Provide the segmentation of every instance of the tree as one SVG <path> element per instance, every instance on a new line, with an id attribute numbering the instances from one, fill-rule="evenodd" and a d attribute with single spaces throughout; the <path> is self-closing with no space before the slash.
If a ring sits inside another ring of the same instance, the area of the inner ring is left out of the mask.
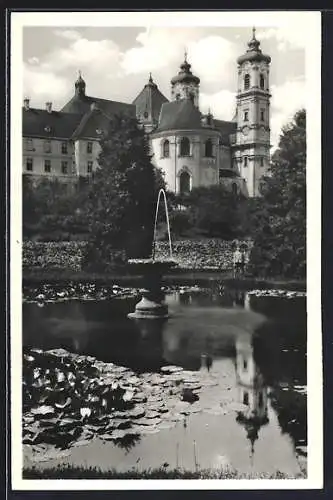
<path id="1" fill-rule="evenodd" d="M 265 276 L 282 276 L 290 278 L 304 278 L 306 273 L 306 114 L 305 110 L 300 110 L 295 115 L 291 123 L 283 128 L 278 147 L 273 156 L 269 174 L 264 180 L 262 188 L 262 197 L 255 201 L 256 206 L 253 212 L 253 227 L 254 245 L 251 255 L 251 267 L 255 274 Z"/>
<path id="2" fill-rule="evenodd" d="M 87 182 L 83 179 L 79 179 L 77 183 L 71 186 L 70 190 L 68 186 L 56 179 L 50 179 L 46 178 L 33 182 L 31 176 L 23 175 L 23 236 L 28 238 L 36 236 L 46 239 L 67 239 L 74 234 L 84 233 L 86 224 L 82 217 L 82 212 L 80 208 L 84 202 L 87 190 Z"/>
<path id="3" fill-rule="evenodd" d="M 207 236 L 213 236 L 225 238 L 231 238 L 240 233 L 242 229 L 243 221 L 243 209 L 246 199 L 241 195 L 236 195 L 232 193 L 223 185 L 215 185 L 207 187 L 201 187 L 195 188 L 185 197 L 180 201 L 187 209 L 188 222 L 193 229 Z"/>
<path id="4" fill-rule="evenodd" d="M 85 206 L 85 211 L 90 237 L 86 258 L 86 264 L 93 265 L 99 263 L 107 266 L 111 261 L 111 256 L 114 251 L 125 252 L 126 257 L 147 257 L 151 255 L 154 220 L 154 214 L 157 197 L 157 190 L 163 183 L 162 177 L 152 164 L 148 141 L 144 131 L 136 119 L 122 115 L 117 115 L 110 121 L 108 133 L 100 140 L 101 151 L 98 160 L 99 166 L 93 177 Z"/>

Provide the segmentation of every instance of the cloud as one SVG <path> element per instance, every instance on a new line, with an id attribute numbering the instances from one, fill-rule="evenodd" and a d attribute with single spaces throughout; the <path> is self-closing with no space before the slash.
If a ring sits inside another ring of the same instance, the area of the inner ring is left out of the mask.
<path id="1" fill-rule="evenodd" d="M 62 71 L 68 68 L 84 69 L 86 68 L 93 72 L 96 71 L 104 73 L 107 68 L 118 64 L 120 53 L 119 47 L 111 40 L 89 40 L 83 37 L 73 40 L 68 47 L 55 50 L 49 54 L 42 64 L 42 67 L 53 70 Z"/>
<path id="2" fill-rule="evenodd" d="M 282 51 L 286 51 L 292 49 L 305 49 L 309 35 L 309 34 L 302 24 L 298 24 L 292 23 L 293 24 L 285 23 L 282 27 L 265 29 L 261 31 L 258 31 L 257 36 L 258 40 L 264 40 L 275 39 L 277 42 L 277 46 L 278 50 Z"/>
<path id="3" fill-rule="evenodd" d="M 214 94 L 210 94 L 200 93 L 200 108 L 203 113 L 208 112 L 209 107 L 213 114 L 214 118 L 225 120 L 231 120 L 234 115 L 236 107 L 235 93 L 228 90 L 223 90 Z"/>
<path id="4" fill-rule="evenodd" d="M 180 30 L 175 30 L 163 28 L 159 29 L 148 29 L 137 36 L 136 40 L 139 44 L 139 47 L 133 47 L 125 52 L 121 65 L 126 74 L 133 74 L 156 70 L 166 67 L 175 61 L 179 62 L 184 53 L 186 45 L 186 35 Z"/>
<path id="5" fill-rule="evenodd" d="M 39 63 L 40 62 L 38 57 L 34 56 L 32 58 L 31 56 L 28 60 L 28 63 L 32 65 L 38 65 Z"/>
<path id="6" fill-rule="evenodd" d="M 236 45 L 221 36 L 208 36 L 190 44 L 189 49 L 189 54 L 190 60 L 199 75 L 203 75 L 206 82 L 219 82 L 220 87 L 227 81 L 229 81 L 229 77 L 232 71 L 236 71 L 235 67 L 236 53 Z"/>
<path id="7" fill-rule="evenodd" d="M 271 91 L 272 95 L 271 108 L 272 108 L 271 119 L 271 140 L 273 148 L 277 147 L 282 127 L 288 124 L 292 119 L 295 113 L 302 108 L 306 107 L 306 82 L 301 78 L 288 81 L 282 85 L 278 86 L 272 85 Z"/>
<path id="8" fill-rule="evenodd" d="M 71 40 L 77 40 L 81 38 L 81 36 L 79 32 L 75 30 L 67 29 L 56 29 L 58 30 L 54 30 L 54 34 L 60 37 Z"/>
<path id="9" fill-rule="evenodd" d="M 63 96 L 67 93 L 70 88 L 68 80 L 64 77 L 62 77 L 50 71 L 42 71 L 38 68 L 27 65 L 24 65 L 23 87 L 24 89 L 25 95 L 31 98 L 31 103 L 32 107 L 44 107 L 46 101 L 51 100 L 56 105 L 63 105 Z"/>

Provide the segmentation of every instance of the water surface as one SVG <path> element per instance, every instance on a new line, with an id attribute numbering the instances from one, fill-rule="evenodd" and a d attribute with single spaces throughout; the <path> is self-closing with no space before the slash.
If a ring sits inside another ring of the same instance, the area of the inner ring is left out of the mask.
<path id="1" fill-rule="evenodd" d="M 196 370 L 207 383 L 199 401 L 202 411 L 182 418 L 171 427 L 155 434 L 141 436 L 125 447 L 96 439 L 86 446 L 73 447 L 70 456 L 61 459 L 63 463 L 71 463 L 127 470 L 133 467 L 181 466 L 189 469 L 213 467 L 229 464 L 242 472 L 274 472 L 278 470 L 297 475 L 306 452 L 306 320 L 305 299 L 284 299 L 249 296 L 246 292 L 224 291 L 217 293 L 212 291 L 192 292 L 173 292 L 166 296 L 171 316 L 166 322 L 147 320 L 135 321 L 127 318 L 127 313 L 133 310 L 137 299 L 117 299 L 109 301 L 73 301 L 47 304 L 43 307 L 27 303 L 23 305 L 24 346 L 46 349 L 62 347 L 70 351 L 93 356 L 100 360 L 127 366 L 139 373 L 159 371 L 165 365 L 178 365 L 187 370 Z M 248 419 L 237 419 L 237 405 L 246 405 Z M 235 404 L 235 411 L 220 412 L 225 403 Z M 59 459 L 52 461 L 52 465 L 59 463 Z"/>

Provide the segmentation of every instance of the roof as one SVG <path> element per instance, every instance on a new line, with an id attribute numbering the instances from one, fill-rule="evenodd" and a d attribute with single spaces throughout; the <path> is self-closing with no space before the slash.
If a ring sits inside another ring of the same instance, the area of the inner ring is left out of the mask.
<path id="1" fill-rule="evenodd" d="M 97 108 L 93 108 L 87 113 L 81 117 L 81 120 L 74 132 L 71 138 L 75 140 L 79 138 L 94 138 L 99 140 L 102 133 L 108 130 L 110 121 L 108 117 L 102 112 Z"/>
<path id="2" fill-rule="evenodd" d="M 189 64 L 186 58 L 186 53 L 184 62 L 180 65 L 180 70 L 178 73 L 178 75 L 174 76 L 171 80 L 171 84 L 174 85 L 179 82 L 188 83 L 192 83 L 192 82 L 198 86 L 200 82 L 200 78 L 194 75 L 191 70 L 191 64 Z"/>
<path id="3" fill-rule="evenodd" d="M 169 102 L 167 98 L 161 93 L 157 86 L 150 77 L 149 82 L 144 87 L 137 97 L 134 99 L 133 103 L 136 107 L 137 116 L 144 117 L 144 113 L 147 112 L 150 120 L 155 121 L 157 124 L 162 106 L 165 103 Z"/>
<path id="4" fill-rule="evenodd" d="M 241 55 L 237 60 L 237 63 L 240 64 L 244 63 L 246 61 L 258 61 L 256 62 L 264 61 L 268 63 L 272 62 L 271 61 L 271 57 L 269 55 L 263 54 L 261 49 L 260 46 L 260 41 L 258 41 L 255 37 L 255 29 L 253 29 L 253 34 L 252 38 L 248 43 L 248 48 L 245 54 Z"/>
<path id="5" fill-rule="evenodd" d="M 233 121 L 226 121 L 222 120 L 214 119 L 214 124 L 215 126 L 219 131 L 221 135 L 222 141 L 224 143 L 230 144 L 228 143 L 230 142 L 229 137 L 230 135 L 236 133 L 237 127 L 237 123 Z"/>
<path id="6" fill-rule="evenodd" d="M 156 132 L 168 130 L 181 129 L 181 130 L 194 129 L 199 129 L 203 128 L 201 120 L 201 113 L 194 105 L 190 99 L 183 99 L 175 101 L 162 104 L 161 110 L 158 128 L 157 126 Z"/>
<path id="7" fill-rule="evenodd" d="M 55 138 L 53 137 L 64 138 L 70 138 L 76 128 L 82 119 L 82 115 L 71 113 L 65 113 L 57 111 L 48 112 L 47 110 L 42 109 L 30 108 L 26 111 L 23 107 L 22 112 L 23 136 L 34 137 Z"/>
<path id="8" fill-rule="evenodd" d="M 224 168 L 220 169 L 219 170 L 219 177 L 222 178 L 239 178 L 240 176 L 236 171 L 229 169 Z"/>
<path id="9" fill-rule="evenodd" d="M 61 112 L 80 114 L 82 115 L 90 111 L 91 104 L 95 104 L 98 108 L 99 107 L 105 112 L 112 115 L 123 113 L 128 113 L 134 116 L 136 111 L 135 106 L 131 104 L 115 101 L 108 100 L 90 96 L 82 95 L 74 95 L 68 102 L 61 110 Z"/>

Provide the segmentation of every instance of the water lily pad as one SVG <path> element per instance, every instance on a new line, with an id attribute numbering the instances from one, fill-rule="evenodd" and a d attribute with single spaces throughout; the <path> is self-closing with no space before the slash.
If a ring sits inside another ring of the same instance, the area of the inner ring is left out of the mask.
<path id="1" fill-rule="evenodd" d="M 128 415 L 132 418 L 140 418 L 144 416 L 145 415 L 145 411 L 143 407 L 134 407 L 132 410 L 128 411 Z"/>
<path id="2" fill-rule="evenodd" d="M 111 435 L 113 434 L 102 434 L 98 436 L 98 438 L 104 441 L 111 441 L 115 438 Z"/>
<path id="3" fill-rule="evenodd" d="M 31 409 L 31 413 L 35 415 L 52 415 L 55 413 L 55 409 L 53 407 L 44 405 L 37 408 L 33 408 Z"/>
<path id="4" fill-rule="evenodd" d="M 158 418 L 159 416 L 159 412 L 150 410 L 145 413 L 145 418 L 150 419 Z"/>
<path id="5" fill-rule="evenodd" d="M 161 422 L 161 418 L 155 417 L 157 418 L 149 418 L 149 419 L 144 417 L 137 420 L 137 422 L 139 425 L 146 426 L 154 426 L 160 423 Z"/>
<path id="6" fill-rule="evenodd" d="M 151 434 L 155 434 L 161 431 L 158 429 L 160 428 L 156 427 L 152 428 L 146 427 L 142 429 L 141 434 L 145 435 L 145 434 L 149 435 Z"/>
<path id="7" fill-rule="evenodd" d="M 90 440 L 86 439 L 84 440 L 79 440 L 72 443 L 72 446 L 78 447 L 76 446 L 82 446 L 90 444 Z"/>
<path id="8" fill-rule="evenodd" d="M 164 373 L 170 373 L 182 372 L 183 370 L 183 368 L 178 366 L 172 365 L 167 365 L 169 366 L 165 366 L 161 367 L 161 371 Z"/>
<path id="9" fill-rule="evenodd" d="M 113 431 L 112 430 L 112 435 L 111 435 L 113 439 L 121 439 L 125 437 L 128 433 L 125 430 L 117 429 Z"/>
<path id="10" fill-rule="evenodd" d="M 63 409 L 67 407 L 71 404 L 72 400 L 69 396 L 64 402 L 57 402 L 55 403 L 55 407 L 59 409 Z"/>

